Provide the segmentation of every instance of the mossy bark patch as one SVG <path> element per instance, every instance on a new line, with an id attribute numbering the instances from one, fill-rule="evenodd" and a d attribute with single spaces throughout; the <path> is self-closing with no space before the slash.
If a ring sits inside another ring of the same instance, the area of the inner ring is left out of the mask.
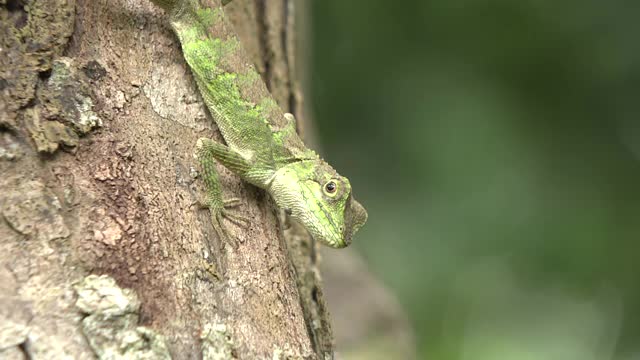
<path id="1" fill-rule="evenodd" d="M 33 101 L 40 74 L 45 74 L 50 70 L 52 60 L 61 55 L 74 29 L 75 11 L 75 0 L 53 0 L 49 1 L 32 1 L 23 6 L 16 6 L 14 1 L 0 6 L 0 45 L 3 54 L 0 58 L 0 82 L 3 88 L 0 103 L 4 103 L 5 112 L 4 116 L 0 116 L 0 125 L 16 127 L 15 114 L 17 110 L 26 106 Z"/>
<path id="2" fill-rule="evenodd" d="M 76 306 L 87 315 L 82 321 L 82 330 L 93 350 L 99 359 L 171 359 L 164 337 L 145 327 L 138 326 L 140 302 L 137 296 L 132 290 L 120 288 L 114 279 L 108 276 L 88 275 L 74 287 L 78 296 Z"/>

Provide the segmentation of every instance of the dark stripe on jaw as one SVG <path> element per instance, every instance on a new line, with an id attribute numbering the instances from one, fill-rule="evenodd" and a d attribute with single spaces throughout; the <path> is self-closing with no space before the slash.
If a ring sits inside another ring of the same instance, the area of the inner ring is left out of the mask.
<path id="1" fill-rule="evenodd" d="M 328 214 L 328 212 L 324 206 L 320 201 L 315 201 L 314 199 L 314 202 L 321 211 L 327 221 L 330 223 L 334 230 L 334 232 L 338 230 L 338 228 L 331 217 Z M 304 186 L 307 190 L 311 189 L 303 183 L 301 183 L 301 186 Z M 303 190 L 302 194 L 304 199 L 305 197 L 305 201 L 308 201 L 305 196 L 305 192 Z"/>

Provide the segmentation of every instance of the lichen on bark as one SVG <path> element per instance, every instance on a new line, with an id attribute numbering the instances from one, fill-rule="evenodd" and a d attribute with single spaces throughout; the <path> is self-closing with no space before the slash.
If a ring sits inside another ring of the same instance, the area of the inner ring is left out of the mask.
<path id="1" fill-rule="evenodd" d="M 243 199 L 243 211 L 254 220 L 252 226 L 240 235 L 239 251 L 222 246 L 207 221 L 208 216 L 192 206 L 199 192 L 192 178 L 193 147 L 198 137 L 220 138 L 211 119 L 202 109 L 197 90 L 162 12 L 143 0 L 14 0 L 0 2 L 0 229 L 0 280 L 11 277 L 16 285 L 0 295 L 0 309 L 12 309 L 13 319 L 0 311 L 0 346 L 7 345 L 0 356 L 17 354 L 35 359 L 117 357 L 127 354 L 180 358 L 217 354 L 240 358 L 323 358 L 332 352 L 330 336 L 316 340 L 322 312 L 309 311 L 316 301 L 308 290 L 316 287 L 315 262 L 297 261 L 314 247 L 309 238 L 297 238 L 305 251 L 291 252 L 272 202 L 261 192 L 223 171 L 223 188 Z M 235 0 L 229 13 L 253 55 L 269 54 L 271 70 L 284 59 L 279 50 L 259 49 L 278 42 L 262 42 L 261 32 L 271 26 L 270 35 L 290 32 L 265 17 L 285 16 L 285 2 L 277 1 L 260 10 L 257 1 Z M 283 78 L 271 84 L 286 104 L 292 81 Z M 108 274 L 112 281 L 86 276 L 91 274 Z M 202 332 L 223 323 L 223 332 Z M 264 77 L 285 76 L 287 72 L 275 71 Z M 223 340 L 221 346 L 213 345 L 212 334 Z M 99 291 L 107 289 L 118 295 L 115 299 Z M 88 294 L 102 294 L 99 301 Z M 112 305 L 99 307 L 102 300 Z"/>
<path id="2" fill-rule="evenodd" d="M 74 286 L 78 296 L 76 306 L 86 315 L 82 320 L 82 331 L 99 360 L 142 359 L 154 360 L 171 359 L 164 337 L 146 327 L 138 326 L 140 302 L 136 294 L 129 289 L 123 289 L 118 286 L 113 278 L 105 275 L 101 276 L 91 275 L 86 277 Z"/>

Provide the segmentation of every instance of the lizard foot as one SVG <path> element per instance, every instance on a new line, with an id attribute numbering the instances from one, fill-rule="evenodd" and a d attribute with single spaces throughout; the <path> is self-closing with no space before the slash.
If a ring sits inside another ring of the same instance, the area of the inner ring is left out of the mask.
<path id="1" fill-rule="evenodd" d="M 249 219 L 243 216 L 236 214 L 235 211 L 230 210 L 236 208 L 241 205 L 240 199 L 236 198 L 231 198 L 233 199 L 228 199 L 223 201 L 223 206 L 221 212 L 222 217 L 225 218 L 239 226 L 243 228 L 247 228 L 250 224 Z"/>
<path id="2" fill-rule="evenodd" d="M 233 237 L 223 220 L 226 219 L 242 228 L 247 228 L 250 224 L 249 219 L 236 213 L 235 209 L 241 205 L 241 200 L 237 198 L 233 198 L 222 201 L 215 199 L 204 201 L 198 201 L 197 203 L 201 209 L 207 209 L 210 211 L 212 224 L 215 231 L 224 243 L 230 244 L 234 249 L 237 248 L 236 242 L 231 240 Z"/>

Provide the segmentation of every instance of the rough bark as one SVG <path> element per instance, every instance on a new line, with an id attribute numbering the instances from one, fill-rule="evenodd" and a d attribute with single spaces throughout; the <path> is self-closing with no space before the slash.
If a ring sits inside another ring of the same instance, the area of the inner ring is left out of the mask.
<path id="1" fill-rule="evenodd" d="M 244 215 L 253 219 L 249 229 L 234 229 L 239 248 L 223 245 L 213 230 L 207 212 L 194 205 L 203 192 L 192 155 L 197 138 L 204 136 L 222 140 L 204 107 L 164 14 L 145 0 L 0 0 L 0 326 L 0 356 L 23 358 L 89 358 L 119 355 L 142 358 L 327 358 L 333 355 L 332 336 L 316 266 L 316 244 L 295 224 L 289 224 L 264 193 L 220 168 L 225 193 L 242 199 Z M 301 98 L 296 79 L 292 0 L 236 0 L 227 8 L 238 33 L 280 105 L 300 118 Z"/>

